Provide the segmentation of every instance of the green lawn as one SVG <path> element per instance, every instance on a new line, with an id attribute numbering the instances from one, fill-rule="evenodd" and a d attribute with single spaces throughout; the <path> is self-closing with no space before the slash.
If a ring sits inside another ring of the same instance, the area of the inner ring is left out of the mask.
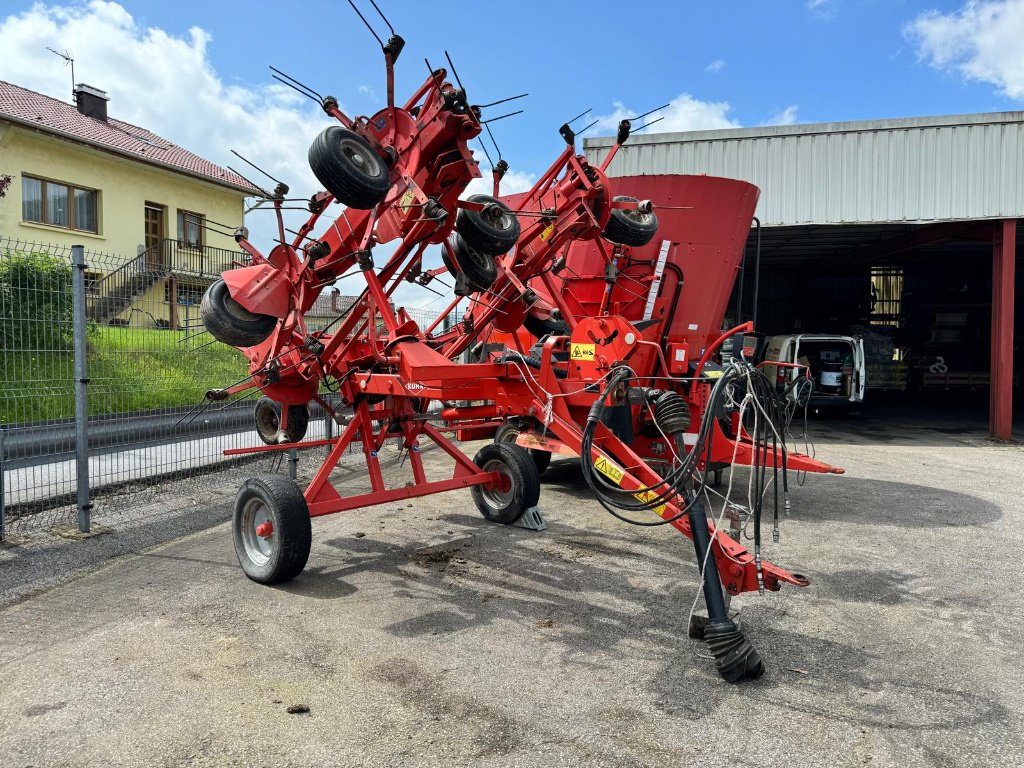
<path id="1" fill-rule="evenodd" d="M 244 377 L 248 371 L 247 362 L 238 350 L 219 343 L 199 348 L 213 339 L 206 333 L 191 338 L 183 331 L 156 330 L 92 325 L 88 337 L 89 412 L 93 415 L 195 405 L 208 389 L 226 386 Z M 8 424 L 73 417 L 74 413 L 73 356 L 71 350 L 58 352 L 0 351 L 0 423 Z"/>

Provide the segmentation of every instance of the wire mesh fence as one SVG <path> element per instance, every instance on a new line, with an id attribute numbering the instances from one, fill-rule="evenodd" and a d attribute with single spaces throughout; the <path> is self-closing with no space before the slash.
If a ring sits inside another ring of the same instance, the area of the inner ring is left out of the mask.
<path id="1" fill-rule="evenodd" d="M 224 450 L 260 446 L 252 410 L 259 392 L 223 403 L 206 402 L 204 393 L 248 378 L 247 359 L 237 350 L 217 342 L 204 330 L 199 311 L 201 296 L 222 271 L 243 260 L 242 254 L 208 247 L 200 253 L 168 240 L 130 257 L 85 250 L 79 277 L 86 382 L 75 381 L 75 270 L 72 247 L 0 238 L 0 536 L 13 542 L 64 527 L 75 528 L 79 511 L 78 433 L 87 449 L 88 488 L 93 520 L 99 523 L 125 509 L 124 496 L 144 488 L 165 487 L 180 497 L 190 489 L 206 500 L 234 494 L 238 483 L 222 481 L 242 470 L 310 474 L 323 455 L 314 449 L 286 454 L 224 456 Z M 331 437 L 338 429 L 319 406 L 311 406 L 307 439 Z M 333 295 L 317 303 L 325 325 L 351 308 L 354 298 Z M 434 323 L 437 311 L 408 310 L 423 329 Z M 381 459 L 399 461 L 399 449 L 388 443 Z M 76 402 L 86 403 L 80 432 L 76 431 Z M 361 459 L 353 455 L 353 472 L 360 473 Z M 455 321 L 454 316 L 437 324 L 439 331 Z"/>

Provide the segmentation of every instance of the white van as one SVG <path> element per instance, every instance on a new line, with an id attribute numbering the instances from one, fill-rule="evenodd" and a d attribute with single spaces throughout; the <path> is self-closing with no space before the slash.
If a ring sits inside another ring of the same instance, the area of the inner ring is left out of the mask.
<path id="1" fill-rule="evenodd" d="M 807 377 L 805 369 L 781 366 L 776 363 L 800 364 L 809 368 L 813 386 L 810 403 L 812 408 L 833 407 L 851 412 L 859 410 L 866 388 L 866 370 L 863 340 L 859 337 L 824 334 L 794 334 L 769 337 L 765 349 L 762 370 L 780 391 L 788 389 L 788 397 L 796 401 L 801 397 L 801 387 L 788 387 L 795 379 Z"/>

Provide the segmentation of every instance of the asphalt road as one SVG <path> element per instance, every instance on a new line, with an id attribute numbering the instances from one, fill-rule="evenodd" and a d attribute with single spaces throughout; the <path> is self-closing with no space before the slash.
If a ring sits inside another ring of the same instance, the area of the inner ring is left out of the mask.
<path id="1" fill-rule="evenodd" d="M 1024 600 L 1020 595 L 1023 503 L 1019 491 L 1024 449 L 990 445 L 981 434 L 956 428 L 895 430 L 857 422 L 817 440 L 818 457 L 848 467 L 844 477 L 811 477 L 793 494 L 794 510 L 767 556 L 811 577 L 813 586 L 742 600 L 743 627 L 766 661 L 767 673 L 758 681 L 732 687 L 717 677 L 703 647 L 686 639 L 686 617 L 696 586 L 691 544 L 672 531 L 635 529 L 610 519 L 591 502 L 574 461 L 555 462 L 547 475 L 541 503 L 552 525 L 543 534 L 485 524 L 465 490 L 316 520 L 311 562 L 301 577 L 279 590 L 258 586 L 241 576 L 225 524 L 129 557 L 0 610 L 0 753 L 3 766 L 410 766 L 414 765 L 531 766 L 1014 766 L 1024 764 Z M 427 459 L 436 468 L 446 458 L 435 450 Z"/>

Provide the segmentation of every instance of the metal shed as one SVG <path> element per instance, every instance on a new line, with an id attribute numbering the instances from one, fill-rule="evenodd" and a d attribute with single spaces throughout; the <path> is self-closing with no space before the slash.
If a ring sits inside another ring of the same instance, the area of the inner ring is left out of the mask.
<path id="1" fill-rule="evenodd" d="M 609 167 L 610 176 L 697 173 L 743 179 L 762 189 L 757 212 L 764 276 L 761 285 L 767 301 L 751 307 L 747 315 L 760 312 L 770 331 L 784 332 L 786 323 L 807 322 L 795 309 L 806 294 L 836 293 L 835 285 L 845 280 L 849 290 L 870 290 L 877 269 L 901 270 L 898 291 L 914 295 L 915 322 L 926 323 L 925 317 L 964 315 L 966 329 L 987 337 L 964 341 L 964 346 L 986 347 L 982 353 L 960 356 L 974 375 L 945 381 L 985 382 L 989 389 L 990 431 L 999 438 L 1010 438 L 1014 384 L 1014 325 L 1020 325 L 1020 312 L 1014 312 L 1015 262 L 1018 223 L 1024 215 L 1024 111 L 643 135 L 632 136 Z M 944 284 L 940 274 L 969 276 L 972 284 L 985 281 L 983 297 L 972 286 L 971 301 L 948 301 L 935 286 Z M 614 142 L 612 138 L 586 139 L 583 149 L 591 159 L 601 159 Z M 926 342 L 918 331 L 917 349 L 935 352 L 935 329 Z M 983 302 L 986 328 L 978 331 Z"/>

